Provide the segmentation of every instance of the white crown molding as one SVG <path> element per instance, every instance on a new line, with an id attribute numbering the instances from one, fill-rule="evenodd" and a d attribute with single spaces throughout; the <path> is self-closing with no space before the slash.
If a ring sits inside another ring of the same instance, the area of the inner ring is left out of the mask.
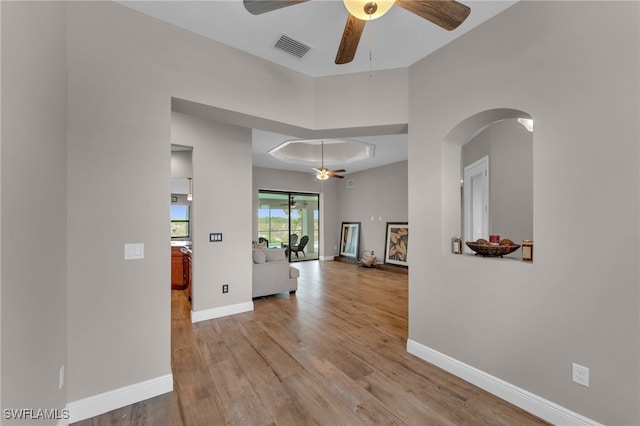
<path id="1" fill-rule="evenodd" d="M 454 375 L 487 391 L 553 424 L 569 426 L 575 425 L 602 426 L 601 424 L 525 390 L 435 350 L 409 339 L 407 343 L 407 351 L 423 360 L 435 365 Z"/>

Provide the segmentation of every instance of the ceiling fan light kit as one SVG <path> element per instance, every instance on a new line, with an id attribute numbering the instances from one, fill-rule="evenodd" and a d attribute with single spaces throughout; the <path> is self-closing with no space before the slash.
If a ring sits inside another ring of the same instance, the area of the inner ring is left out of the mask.
<path id="1" fill-rule="evenodd" d="M 320 170 L 319 170 L 316 176 L 316 179 L 321 180 L 325 180 L 329 179 L 330 175 L 329 175 L 327 170 L 326 169 L 322 169 Z"/>
<path id="2" fill-rule="evenodd" d="M 376 1 L 364 0 L 342 0 L 346 8 L 351 15 L 361 20 L 371 20 L 376 19 L 382 16 L 391 9 L 395 2 L 395 0 L 380 0 Z"/>
<path id="3" fill-rule="evenodd" d="M 321 169 L 312 168 L 316 173 L 316 179 L 323 181 L 328 179 L 331 177 L 340 178 L 340 179 L 345 177 L 337 174 L 338 173 L 342 173 L 347 171 L 343 169 L 337 170 L 331 170 L 324 167 L 324 140 L 321 140 Z"/>

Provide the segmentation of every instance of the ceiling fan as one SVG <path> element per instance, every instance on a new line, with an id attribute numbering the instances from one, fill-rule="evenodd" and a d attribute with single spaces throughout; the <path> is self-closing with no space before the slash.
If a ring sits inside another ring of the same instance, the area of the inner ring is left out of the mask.
<path id="1" fill-rule="evenodd" d="M 385 14 L 394 4 L 427 20 L 447 30 L 452 30 L 456 28 L 466 19 L 470 12 L 469 7 L 454 0 L 343 0 L 345 6 L 349 12 L 349 14 L 335 60 L 335 64 L 345 64 L 351 62 L 354 58 L 366 21 L 375 19 Z M 257 15 L 308 1 L 309 0 L 243 0 L 246 10 L 252 14 Z"/>
<path id="2" fill-rule="evenodd" d="M 324 167 L 324 140 L 321 140 L 321 169 L 312 168 L 316 173 L 316 179 L 324 181 L 330 177 L 341 178 L 345 177 L 337 174 L 338 173 L 342 173 L 347 171 L 343 169 L 335 170 L 331 170 Z"/>
<path id="3" fill-rule="evenodd" d="M 284 203 L 279 205 L 283 206 L 287 206 L 289 208 L 294 209 L 298 208 L 299 205 L 301 205 L 305 208 L 308 204 L 309 203 L 305 201 L 301 202 L 297 202 L 293 196 L 291 196 L 290 201 L 290 203 Z"/>

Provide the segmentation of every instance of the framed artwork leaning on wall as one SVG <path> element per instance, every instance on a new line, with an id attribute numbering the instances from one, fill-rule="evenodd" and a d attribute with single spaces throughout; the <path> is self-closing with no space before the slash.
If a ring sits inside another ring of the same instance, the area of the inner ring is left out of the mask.
<path id="1" fill-rule="evenodd" d="M 408 222 L 387 222 L 384 263 L 400 266 L 408 267 L 408 247 L 409 229 Z"/>
<path id="2" fill-rule="evenodd" d="M 339 255 L 344 257 L 358 259 L 359 247 L 360 227 L 361 223 L 359 222 L 342 222 Z"/>

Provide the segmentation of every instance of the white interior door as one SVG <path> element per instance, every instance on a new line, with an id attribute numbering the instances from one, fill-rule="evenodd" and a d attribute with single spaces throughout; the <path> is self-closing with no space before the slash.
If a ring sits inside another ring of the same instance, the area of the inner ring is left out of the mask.
<path id="1" fill-rule="evenodd" d="M 480 238 L 489 239 L 489 187 L 488 164 L 489 158 L 486 156 L 464 168 L 464 181 L 463 185 L 465 226 L 464 233 L 465 241 L 475 241 Z M 465 251 L 471 251 L 467 247 Z"/>

